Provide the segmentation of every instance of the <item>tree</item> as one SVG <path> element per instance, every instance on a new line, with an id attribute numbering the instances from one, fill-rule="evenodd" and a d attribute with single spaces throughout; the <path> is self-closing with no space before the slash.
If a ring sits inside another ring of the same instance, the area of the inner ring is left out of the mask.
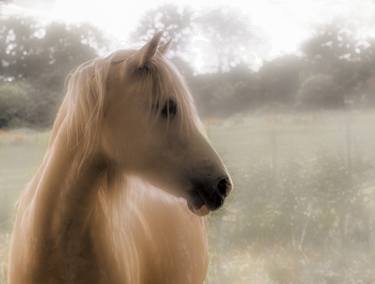
<path id="1" fill-rule="evenodd" d="M 97 56 L 98 50 L 105 47 L 106 43 L 105 39 L 98 29 L 92 26 L 85 24 L 76 25 L 72 26 L 61 23 L 52 23 L 45 28 L 45 34 L 42 41 L 40 43 L 40 47 L 43 51 L 41 56 L 49 61 L 43 65 L 43 70 L 37 77 L 38 83 L 43 85 L 45 87 L 48 81 L 48 88 L 59 92 L 63 87 L 64 79 L 66 76 L 73 68 L 82 63 Z"/>
<path id="2" fill-rule="evenodd" d="M 366 40 L 365 44 L 365 48 L 362 49 L 360 55 L 360 60 L 357 64 L 358 82 L 357 91 L 358 95 L 356 100 L 368 106 L 374 106 L 375 102 L 375 38 L 371 38 Z"/>
<path id="3" fill-rule="evenodd" d="M 0 69 L 0 73 L 2 77 L 35 80 L 39 79 L 42 75 L 50 75 L 58 70 L 60 76 L 65 76 L 69 70 L 78 64 L 96 56 L 98 48 L 105 46 L 105 40 L 101 33 L 95 28 L 89 25 L 69 25 L 61 23 L 52 23 L 46 26 L 42 25 L 34 19 L 30 18 L 16 17 L 9 17 L 1 20 L 0 27 L 0 56 L 1 60 Z"/>
<path id="4" fill-rule="evenodd" d="M 247 18 L 246 15 L 242 14 L 237 10 L 224 7 L 210 10 L 197 18 L 197 22 L 198 28 L 202 35 L 210 45 L 210 53 L 214 55 L 213 59 L 216 65 L 216 70 L 220 72 L 227 71 L 234 66 L 244 62 L 249 63 L 252 59 L 253 54 L 251 53 L 252 47 L 257 39 L 257 38 L 252 30 Z"/>
<path id="5" fill-rule="evenodd" d="M 194 17 L 194 14 L 192 10 L 186 7 L 181 9 L 172 4 L 167 4 L 151 10 L 144 15 L 135 31 L 131 35 L 131 40 L 137 42 L 141 41 L 145 42 L 151 38 L 157 31 L 163 31 L 162 43 L 166 43 L 170 39 L 172 39 L 170 50 L 173 56 L 181 56 L 185 51 L 190 42 L 193 30 L 192 21 Z"/>
<path id="6" fill-rule="evenodd" d="M 0 19 L 0 56 L 1 60 L 0 69 L 0 73 L 2 77 L 13 78 L 23 78 L 33 74 L 39 74 L 41 66 L 46 65 L 46 58 L 41 58 L 40 37 L 42 30 L 38 23 L 32 18 L 11 17 L 7 18 Z"/>
<path id="7" fill-rule="evenodd" d="M 23 115 L 23 119 L 32 124 L 45 126 L 50 123 L 54 112 L 63 92 L 65 78 L 70 70 L 82 63 L 97 56 L 98 50 L 106 47 L 106 40 L 99 30 L 87 24 L 69 25 L 62 23 L 51 23 L 46 26 L 31 18 L 17 17 L 0 18 L 0 88 L 3 88 L 2 98 L 8 98 L 11 94 L 15 101 L 23 101 L 27 110 L 27 115 Z M 17 117 L 19 112 L 12 111 L 13 107 L 8 104 L 4 104 L 8 109 L 7 113 Z M 9 123 L 3 121 L 1 128 Z"/>
<path id="8" fill-rule="evenodd" d="M 27 109 L 30 104 L 28 93 L 32 87 L 30 85 L 24 82 L 18 82 L 17 84 L 13 83 L 5 83 L 0 85 L 0 128 L 10 127 L 16 125 L 18 126 L 24 124 L 27 120 L 28 112 L 27 114 Z"/>
<path id="9" fill-rule="evenodd" d="M 340 27 L 336 23 L 320 28 L 316 34 L 302 45 L 302 50 L 309 65 L 309 69 L 305 73 L 307 79 L 315 74 L 321 74 L 326 76 L 321 77 L 316 80 L 324 79 L 326 83 L 329 76 L 331 84 L 337 85 L 335 89 L 341 88 L 342 102 L 347 97 L 352 96 L 357 94 L 357 89 L 362 79 L 364 79 L 361 75 L 360 68 L 363 57 L 364 48 L 360 41 L 355 39 L 353 34 L 350 30 Z"/>
<path id="10" fill-rule="evenodd" d="M 195 95 L 198 107 L 202 115 L 209 117 L 214 117 L 225 118 L 234 114 L 257 107 L 259 103 L 259 87 L 257 74 L 250 69 L 247 65 L 243 64 L 244 65 L 238 65 L 226 72 L 220 73 L 199 74 L 195 75 L 190 85 L 194 95 Z"/>
<path id="11" fill-rule="evenodd" d="M 343 95 L 344 91 L 342 87 L 335 82 L 333 76 L 326 74 L 315 74 L 305 80 L 302 85 L 299 92 L 299 101 L 302 105 L 311 107 L 330 108 L 339 108 L 344 106 L 344 99 Z"/>
<path id="12" fill-rule="evenodd" d="M 193 52 L 189 49 L 194 44 L 203 44 L 204 46 L 199 49 L 200 56 L 205 58 L 205 62 L 212 62 L 211 67 L 216 71 L 222 72 L 227 71 L 236 65 L 243 63 L 249 64 L 254 56 L 250 51 L 257 38 L 254 34 L 251 28 L 246 16 L 235 9 L 221 8 L 212 9 L 204 12 L 194 12 L 190 9 L 185 7 L 181 9 L 174 5 L 164 5 L 145 14 L 136 30 L 132 34 L 131 41 L 145 41 L 151 37 L 156 31 L 164 31 L 164 42 L 172 38 L 172 57 L 186 57 L 187 52 L 191 57 Z"/>
<path id="13" fill-rule="evenodd" d="M 294 55 L 285 55 L 265 63 L 259 71 L 260 89 L 263 101 L 266 102 L 279 103 L 287 105 L 294 105 L 296 95 L 300 86 L 300 79 L 306 63 L 302 58 Z"/>

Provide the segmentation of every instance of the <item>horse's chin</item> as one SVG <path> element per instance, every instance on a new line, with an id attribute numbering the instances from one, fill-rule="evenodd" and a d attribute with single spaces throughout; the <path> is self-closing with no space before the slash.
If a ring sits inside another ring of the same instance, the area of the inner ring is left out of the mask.
<path id="1" fill-rule="evenodd" d="M 209 211 L 208 207 L 204 204 L 203 205 L 199 207 L 195 207 L 190 201 L 187 201 L 188 207 L 191 211 L 191 213 L 192 211 L 195 215 L 202 216 L 200 217 L 208 215 L 210 211 Z"/>
<path id="2" fill-rule="evenodd" d="M 200 216 L 204 216 L 208 215 L 210 211 L 208 207 L 205 203 L 203 199 L 197 194 L 190 194 L 189 198 L 187 198 L 187 204 L 190 211 L 196 215 Z"/>

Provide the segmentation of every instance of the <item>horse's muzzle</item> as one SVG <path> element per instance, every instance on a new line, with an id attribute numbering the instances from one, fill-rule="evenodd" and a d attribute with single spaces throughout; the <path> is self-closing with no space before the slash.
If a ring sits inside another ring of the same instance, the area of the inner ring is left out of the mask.
<path id="1" fill-rule="evenodd" d="M 198 215 L 205 215 L 212 211 L 216 210 L 222 206 L 225 199 L 231 191 L 232 187 L 229 177 L 224 176 L 217 179 L 213 182 L 208 182 L 196 181 L 193 183 L 193 187 L 189 194 L 187 202 L 189 207 L 192 212 Z"/>

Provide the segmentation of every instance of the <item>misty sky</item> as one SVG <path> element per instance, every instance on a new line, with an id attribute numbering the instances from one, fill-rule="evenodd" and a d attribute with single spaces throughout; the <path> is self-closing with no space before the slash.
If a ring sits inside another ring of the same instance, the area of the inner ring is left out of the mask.
<path id="1" fill-rule="evenodd" d="M 301 42 L 310 36 L 315 27 L 330 22 L 334 20 L 353 30 L 360 36 L 371 34 L 375 34 L 375 0 L 249 0 L 218 0 L 214 1 L 192 0 L 182 0 L 174 3 L 182 6 L 187 4 L 198 10 L 216 6 L 232 6 L 246 12 L 249 16 L 249 22 L 264 41 L 266 48 L 259 52 L 259 57 L 267 58 L 276 56 L 283 53 L 296 51 Z M 115 0 L 16 0 L 3 11 L 7 13 L 19 13 L 33 15 L 45 20 L 61 20 L 69 22 L 76 22 L 85 21 L 96 25 L 111 35 L 120 42 L 125 41 L 130 31 L 134 29 L 137 22 L 148 8 L 154 8 L 162 4 L 171 3 L 171 1 L 161 0 L 148 1 L 144 0 L 127 1 Z"/>

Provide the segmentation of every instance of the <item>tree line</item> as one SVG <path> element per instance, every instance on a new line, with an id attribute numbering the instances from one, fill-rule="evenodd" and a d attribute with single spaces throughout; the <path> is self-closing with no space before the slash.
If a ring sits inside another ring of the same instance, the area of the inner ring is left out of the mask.
<path id="1" fill-rule="evenodd" d="M 23 126 L 48 126 L 60 100 L 64 89 L 64 80 L 69 71 L 75 66 L 97 55 L 97 50 L 106 44 L 103 35 L 95 28 L 89 25 L 69 25 L 62 23 L 51 23 L 47 25 L 43 25 L 34 19 L 22 17 L 8 17 L 0 19 L 0 57 L 1 61 L 0 68 L 0 127 Z"/>
<path id="2" fill-rule="evenodd" d="M 235 10 L 217 8 L 202 12 L 192 10 L 188 8 L 181 9 L 173 5 L 165 5 L 147 12 L 129 38 L 131 42 L 144 42 L 157 31 L 164 30 L 164 41 L 172 38 L 170 57 L 180 69 L 188 82 L 197 103 L 199 110 L 203 116 L 224 118 L 239 113 L 256 110 L 295 109 L 301 110 L 321 108 L 340 109 L 349 106 L 373 106 L 375 102 L 375 38 L 358 38 L 340 24 L 331 24 L 317 28 L 314 34 L 300 46 L 299 53 L 282 55 L 264 62 L 257 71 L 250 66 L 256 55 L 255 48 L 262 44 L 261 38 L 247 21 L 246 16 Z M 69 71 L 79 64 L 98 55 L 99 51 L 108 50 L 110 42 L 102 32 L 88 24 L 69 24 L 54 22 L 45 25 L 32 18 L 1 16 L 0 21 L 0 128 L 25 126 L 40 127 L 48 127 L 64 92 L 64 81 Z M 202 61 L 209 64 L 209 72 L 197 73 L 189 62 L 189 52 L 195 44 L 199 44 L 206 52 Z M 197 34 L 201 40 L 197 42 Z"/>

